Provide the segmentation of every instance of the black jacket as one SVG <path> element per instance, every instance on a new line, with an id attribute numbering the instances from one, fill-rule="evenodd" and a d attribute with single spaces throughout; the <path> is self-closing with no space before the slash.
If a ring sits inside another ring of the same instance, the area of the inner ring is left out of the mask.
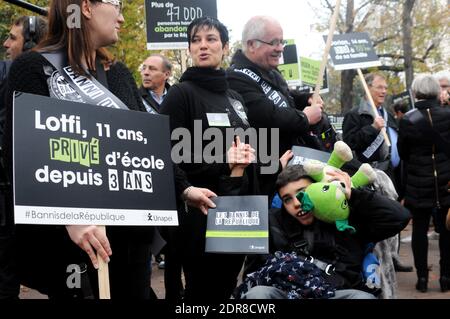
<path id="1" fill-rule="evenodd" d="M 211 125 L 208 119 L 208 114 L 220 113 L 227 114 L 230 126 L 227 128 L 247 128 L 245 111 L 243 101 L 241 96 L 228 88 L 224 71 L 205 68 L 194 68 L 189 68 L 182 76 L 179 83 L 172 86 L 161 106 L 161 114 L 169 115 L 172 133 L 177 129 L 185 129 L 190 132 L 191 139 L 180 138 L 180 142 L 174 140 L 173 153 L 179 143 L 190 143 L 192 150 L 184 150 L 185 160 L 191 162 L 178 164 L 186 173 L 189 182 L 195 186 L 207 188 L 220 195 L 258 194 L 258 189 L 254 165 L 250 165 L 246 168 L 244 176 L 240 178 L 229 178 L 230 172 L 229 166 L 226 162 L 226 151 L 231 145 L 231 141 L 222 140 L 222 150 L 216 149 L 216 155 L 221 163 L 207 163 L 202 155 L 210 141 L 203 140 L 203 135 L 206 129 L 212 128 L 220 130 L 224 138 L 227 127 Z M 189 208 L 189 212 L 180 218 L 181 231 L 185 253 L 189 251 L 189 256 L 203 255 L 205 244 L 206 216 L 195 209 Z M 230 98 L 236 102 L 232 106 Z M 241 105 L 236 112 L 237 103 Z M 179 155 L 180 150 L 175 151 Z"/>
<path id="2" fill-rule="evenodd" d="M 317 123 L 313 125 L 310 125 L 310 134 L 299 136 L 296 145 L 304 145 L 316 149 L 328 152 L 332 152 L 334 148 L 334 144 L 337 140 L 336 132 L 334 128 L 331 124 L 329 120 L 328 116 L 323 110 L 321 120 Z M 297 90 L 289 90 L 290 95 L 294 98 L 295 107 L 302 112 L 306 107 L 311 105 L 308 100 L 313 96 L 313 92 L 308 92 Z"/>
<path id="3" fill-rule="evenodd" d="M 414 112 L 421 112 L 423 116 L 421 120 L 430 126 L 427 109 L 430 110 L 434 130 L 445 140 L 450 144 L 450 109 L 446 108 L 442 108 L 437 100 L 424 100 L 415 103 L 417 110 L 413 110 L 405 114 L 400 123 L 398 146 L 399 155 L 407 164 L 407 174 L 406 181 L 405 200 L 407 204 L 419 208 L 429 208 L 438 206 L 438 202 L 441 207 L 450 207 L 450 193 L 447 192 L 447 184 L 450 180 L 450 159 L 438 145 L 433 150 L 434 139 L 422 130 L 421 126 L 410 119 Z M 434 165 L 436 169 L 436 178 L 434 175 Z"/>
<path id="4" fill-rule="evenodd" d="M 141 86 L 139 89 L 139 93 L 144 101 L 151 107 L 155 114 L 156 113 L 160 113 L 160 110 L 161 106 L 155 101 L 151 94 L 149 94 L 149 90 Z M 169 90 L 171 86 L 166 82 L 165 87 L 165 88 L 167 91 Z"/>
<path id="5" fill-rule="evenodd" d="M 4 128 L 6 117 L 5 97 L 6 91 L 6 81 L 9 71 L 11 63 L 11 61 L 0 61 L 0 146 L 2 145 L 4 132 Z"/>
<path id="6" fill-rule="evenodd" d="M 349 145 L 351 149 L 355 151 L 358 160 L 363 163 L 368 163 L 380 160 L 380 153 L 382 146 L 377 149 L 370 158 L 367 158 L 362 154 L 372 143 L 376 139 L 380 132 L 372 126 L 374 119 L 372 110 L 368 103 L 364 100 L 362 100 L 360 105 L 351 110 L 345 115 L 343 123 L 343 140 Z M 396 121 L 392 114 L 388 113 L 385 107 L 383 111 L 387 112 L 388 117 L 387 126 L 398 131 L 398 126 Z"/>
<path id="7" fill-rule="evenodd" d="M 231 141 L 222 140 L 222 149 L 213 156 L 221 159 L 221 163 L 205 163 L 203 156 L 203 152 L 209 143 L 207 140 L 203 141 L 203 133 L 209 128 L 213 127 L 220 130 L 224 137 L 226 137 L 226 126 L 210 126 L 208 119 L 208 114 L 219 113 L 227 114 L 231 128 L 248 128 L 248 124 L 243 101 L 241 96 L 228 88 L 224 71 L 219 71 L 203 68 L 190 68 L 183 74 L 179 84 L 173 85 L 161 105 L 161 114 L 169 115 L 171 128 L 172 131 L 181 128 L 187 129 L 191 134 L 190 144 L 191 150 L 183 155 L 189 158 L 190 163 L 183 162 L 179 165 L 186 173 L 189 181 L 195 186 L 208 188 L 214 192 L 219 191 L 220 176 L 226 176 L 230 174 L 229 166 L 226 162 L 226 152 L 231 145 Z M 239 104 L 238 112 L 231 104 L 230 98 Z M 173 141 L 175 148 L 179 145 L 178 141 Z M 199 126 L 197 132 L 195 124 L 196 119 Z"/>
<path id="8" fill-rule="evenodd" d="M 336 272 L 346 279 L 344 286 L 338 288 L 353 288 L 358 289 L 363 287 L 361 272 L 363 259 L 365 255 L 365 250 L 368 243 L 375 243 L 398 233 L 407 225 L 410 218 L 409 212 L 397 202 L 369 190 L 353 189 L 349 203 L 351 211 L 348 223 L 356 228 L 356 234 L 338 231 L 334 225 L 315 220 L 312 225 L 304 226 L 283 209 L 271 210 L 269 217 L 269 239 L 270 253 L 277 251 L 290 252 L 296 251 L 301 254 L 305 255 L 305 251 L 311 256 L 324 262 L 334 264 Z M 306 244 L 305 249 L 298 250 L 302 244 Z"/>
<path id="9" fill-rule="evenodd" d="M 289 92 L 287 84 L 278 71 L 271 71 L 267 72 L 252 62 L 239 50 L 234 56 L 232 61 L 232 65 L 227 71 L 227 77 L 231 88 L 241 94 L 248 110 L 248 117 L 251 126 L 255 128 L 278 128 L 280 131 L 280 147 L 279 151 L 281 156 L 287 150 L 291 149 L 299 136 L 306 135 L 309 130 L 309 123 L 305 114 L 296 108 L 295 102 Z M 259 82 L 255 81 L 256 78 Z"/>

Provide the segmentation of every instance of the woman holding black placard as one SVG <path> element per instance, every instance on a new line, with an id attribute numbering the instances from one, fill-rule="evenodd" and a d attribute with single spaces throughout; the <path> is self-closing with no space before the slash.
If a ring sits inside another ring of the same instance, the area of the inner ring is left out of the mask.
<path id="1" fill-rule="evenodd" d="M 17 58 L 11 67 L 8 83 L 6 100 L 7 114 L 5 145 L 6 153 L 5 160 L 12 177 L 12 116 L 13 92 L 17 91 L 47 96 L 54 98 L 94 104 L 98 104 L 92 97 L 84 94 L 62 70 L 69 65 L 77 77 L 86 77 L 99 89 L 104 92 L 117 107 L 138 111 L 145 111 L 133 77 L 124 64 L 115 61 L 105 48 L 118 41 L 120 28 L 124 22 L 120 0 L 53 0 L 49 6 L 49 31 L 46 38 L 36 49 Z M 6 216 L 6 227 L 13 228 L 14 247 L 8 250 L 14 253 L 8 257 L 0 251 L 0 271 L 11 273 L 18 287 L 15 292 L 8 292 L 11 298 L 18 293 L 20 283 L 36 289 L 52 298 L 82 298 L 95 297 L 97 293 L 96 283 L 97 254 L 110 264 L 111 298 L 144 299 L 150 298 L 150 243 L 153 237 L 154 227 L 112 227 L 107 229 L 107 235 L 103 234 L 97 226 L 57 226 L 13 225 L 12 195 L 10 200 Z M 176 180 L 177 195 L 205 211 L 210 206 L 214 206 L 208 197 L 215 195 L 212 191 L 191 186 L 177 169 Z M 82 265 L 80 269 L 89 275 L 92 288 L 82 284 L 81 288 L 71 289 L 67 284 L 69 277 L 73 272 L 66 272 L 72 264 Z"/>

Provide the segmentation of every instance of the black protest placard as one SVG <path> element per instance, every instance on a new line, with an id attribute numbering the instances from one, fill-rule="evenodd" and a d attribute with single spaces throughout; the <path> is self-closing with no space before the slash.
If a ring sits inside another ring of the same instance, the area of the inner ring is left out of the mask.
<path id="1" fill-rule="evenodd" d="M 217 207 L 208 211 L 205 252 L 223 253 L 254 254 L 263 254 L 268 253 L 268 201 L 267 196 L 223 196 L 212 199 Z"/>
<path id="2" fill-rule="evenodd" d="M 188 47 L 187 38 L 187 28 L 190 23 L 197 18 L 207 16 L 217 18 L 217 5 L 216 0 L 185 0 L 157 1 L 145 0 L 146 18 L 147 42 L 147 50 L 175 49 L 185 49 Z"/>
<path id="3" fill-rule="evenodd" d="M 165 116 L 125 110 L 121 110 L 48 98 L 41 96 L 20 93 L 15 96 L 13 109 L 14 177 L 14 188 L 15 222 L 27 224 L 48 224 L 137 225 L 178 225 L 175 199 L 173 169 L 170 154 L 170 144 L 169 121 Z"/>
<path id="4" fill-rule="evenodd" d="M 359 69 L 380 66 L 381 64 L 370 39 L 368 33 L 349 33 L 345 34 L 334 35 L 330 52 L 330 57 L 336 70 Z M 326 35 L 323 40 L 327 40 Z"/>
<path id="5" fill-rule="evenodd" d="M 280 63 L 278 69 L 289 86 L 298 86 L 302 85 L 301 76 L 297 51 L 297 49 L 294 39 L 289 39 L 291 40 L 287 40 L 287 44 L 284 49 Z"/>
<path id="6" fill-rule="evenodd" d="M 293 165 L 304 165 L 307 161 L 312 160 L 318 160 L 322 162 L 326 163 L 330 157 L 331 154 L 326 152 L 306 147 L 297 146 L 293 146 L 291 150 L 292 150 L 293 154 L 294 154 L 292 158 L 288 163 L 288 166 Z"/>
<path id="7" fill-rule="evenodd" d="M 408 90 L 393 96 L 392 99 L 392 104 L 394 105 L 398 103 L 406 106 L 407 110 L 405 111 L 408 111 L 414 108 L 415 108 L 414 98 L 411 90 Z"/>

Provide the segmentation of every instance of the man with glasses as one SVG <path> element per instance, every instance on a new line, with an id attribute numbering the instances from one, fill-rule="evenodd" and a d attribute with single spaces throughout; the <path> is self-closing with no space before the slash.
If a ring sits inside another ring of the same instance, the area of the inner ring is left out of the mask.
<path id="1" fill-rule="evenodd" d="M 363 163 L 369 163 L 375 168 L 382 170 L 389 176 L 393 183 L 397 192 L 400 196 L 398 200 L 402 200 L 402 164 L 397 150 L 398 130 L 398 123 L 393 115 L 386 108 L 384 104 L 388 88 L 386 78 L 380 73 L 369 73 L 364 77 L 377 110 L 377 114 L 375 116 L 367 99 L 362 99 L 360 105 L 355 107 L 345 115 L 343 123 L 343 140 L 355 151 L 357 159 Z M 413 271 L 412 266 L 403 265 L 400 261 L 398 255 L 398 245 L 392 250 L 393 264 L 396 271 L 405 272 L 409 272 Z M 388 147 L 381 132 L 384 127 L 391 143 L 391 147 Z"/>
<path id="2" fill-rule="evenodd" d="M 286 43 L 283 39 L 283 31 L 279 22 L 272 17 L 264 16 L 255 16 L 250 19 L 244 27 L 242 34 L 242 50 L 237 51 L 232 60 L 232 66 L 226 71 L 230 87 L 242 95 L 244 99 L 250 124 L 254 128 L 267 128 L 270 136 L 270 128 L 279 128 L 279 150 L 270 150 L 273 155 L 275 151 L 282 155 L 295 144 L 305 144 L 298 139 L 309 136 L 310 126 L 321 121 L 322 111 L 320 104 L 309 106 L 296 104 L 285 80 L 277 69 Z M 264 194 L 271 195 L 274 190 L 274 182 L 260 180 L 261 187 Z"/>
<path id="3" fill-rule="evenodd" d="M 449 107 L 450 105 L 450 72 L 446 71 L 438 71 L 434 76 L 439 82 L 441 90 L 440 97 L 440 101 L 442 106 L 445 107 Z"/>
<path id="4" fill-rule="evenodd" d="M 343 140 L 355 151 L 359 161 L 365 163 L 369 163 L 387 173 L 392 173 L 392 169 L 398 167 L 400 160 L 397 149 L 398 126 L 394 116 L 383 106 L 387 95 L 387 83 L 385 77 L 380 73 L 370 73 L 365 77 L 369 90 L 378 112 L 374 114 L 368 100 L 362 99 L 360 105 L 354 108 L 345 115 L 343 123 Z M 381 133 L 381 129 L 385 127 L 392 146 L 387 146 Z M 388 174 L 392 178 L 392 174 Z"/>

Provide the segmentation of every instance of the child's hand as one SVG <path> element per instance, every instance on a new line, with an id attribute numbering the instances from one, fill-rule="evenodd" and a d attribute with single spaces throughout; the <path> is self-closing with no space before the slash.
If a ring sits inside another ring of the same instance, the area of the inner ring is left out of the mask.
<path id="1" fill-rule="evenodd" d="M 227 160 L 229 164 L 231 171 L 236 170 L 242 171 L 251 163 L 256 160 L 255 154 L 255 150 L 248 144 L 240 143 L 240 139 L 237 135 L 236 142 L 233 142 L 230 148 L 227 152 Z"/>
<path id="2" fill-rule="evenodd" d="M 326 173 L 330 176 L 330 182 L 337 181 L 339 181 L 344 188 L 344 192 L 347 199 L 348 200 L 350 199 L 351 195 L 351 179 L 349 175 L 347 173 L 340 170 L 333 170 Z"/>
<path id="3" fill-rule="evenodd" d="M 291 150 L 287 150 L 280 158 L 280 162 L 282 166 L 283 170 L 287 165 L 287 163 L 291 160 L 294 155 L 294 154 Z"/>

